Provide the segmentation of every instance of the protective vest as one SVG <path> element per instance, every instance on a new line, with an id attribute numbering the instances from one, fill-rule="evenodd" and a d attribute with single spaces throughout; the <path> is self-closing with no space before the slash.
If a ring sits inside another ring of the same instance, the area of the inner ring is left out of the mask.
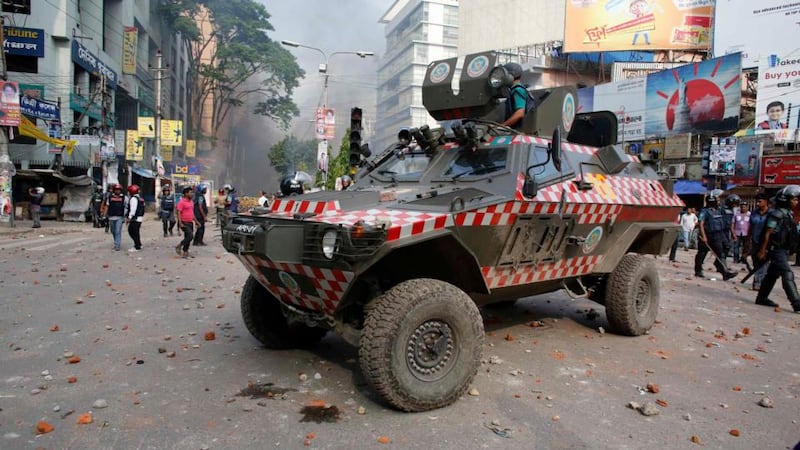
<path id="1" fill-rule="evenodd" d="M 726 216 L 721 208 L 705 208 L 705 231 L 709 233 L 720 233 L 730 229 L 730 222 L 726 221 Z M 728 224 L 726 228 L 726 223 Z"/>
<path id="2" fill-rule="evenodd" d="M 125 208 L 125 200 L 123 196 L 118 196 L 113 194 L 108 197 L 107 202 L 108 207 L 107 210 L 107 217 L 120 217 L 124 216 Z"/>
<path id="3" fill-rule="evenodd" d="M 798 243 L 800 237 L 791 211 L 780 209 L 773 209 L 768 212 L 768 221 L 775 220 L 778 224 L 771 235 L 769 243 L 771 248 L 776 249 L 793 251 Z M 765 227 L 764 233 L 767 232 Z"/>
<path id="4" fill-rule="evenodd" d="M 733 224 L 735 215 L 734 214 L 733 210 L 728 208 L 721 208 L 726 228 L 726 229 L 730 230 Z"/>
<path id="5" fill-rule="evenodd" d="M 144 215 L 145 207 L 145 202 L 138 194 L 134 196 L 137 200 L 137 206 L 136 210 L 134 214 L 135 217 L 141 217 Z"/>
<path id="6" fill-rule="evenodd" d="M 168 211 L 170 212 L 174 210 L 175 204 L 174 196 L 170 195 L 165 195 L 161 197 L 161 209 L 164 211 Z"/>

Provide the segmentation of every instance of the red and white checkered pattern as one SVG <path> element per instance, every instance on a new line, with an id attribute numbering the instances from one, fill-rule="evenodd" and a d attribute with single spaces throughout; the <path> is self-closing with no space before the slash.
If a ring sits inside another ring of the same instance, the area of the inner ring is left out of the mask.
<path id="1" fill-rule="evenodd" d="M 277 213 L 307 213 L 312 212 L 316 214 L 321 214 L 327 211 L 335 211 L 340 209 L 339 201 L 330 201 L 324 202 L 320 201 L 298 200 L 276 199 L 273 203 L 271 207 L 272 212 Z"/>
<path id="2" fill-rule="evenodd" d="M 298 264 L 275 263 L 252 255 L 236 255 L 247 269 L 270 293 L 283 301 L 303 308 L 322 312 L 329 315 L 334 312 L 354 277 L 354 273 L 337 270 L 319 268 Z M 312 282 L 317 292 L 315 297 L 296 290 L 294 291 L 288 287 L 271 284 L 261 272 L 260 267 L 265 267 L 285 272 L 290 275 L 308 277 Z"/>
<path id="3" fill-rule="evenodd" d="M 659 206 L 682 207 L 684 203 L 674 194 L 671 198 L 658 180 L 630 177 L 618 175 L 612 176 L 605 176 L 605 183 L 613 192 L 613 196 L 602 196 L 598 187 L 585 191 L 580 191 L 572 180 L 580 180 L 579 176 L 567 181 L 546 187 L 540 190 L 535 200 L 555 202 L 560 202 L 562 190 L 566 191 L 566 203 L 587 203 L 633 205 L 648 206 Z"/>
<path id="4" fill-rule="evenodd" d="M 487 288 L 492 289 L 522 285 L 531 283 L 577 277 L 591 273 L 604 257 L 596 254 L 595 256 L 584 256 L 571 258 L 553 263 L 545 263 L 534 266 L 530 265 L 517 268 L 507 267 L 502 268 L 488 267 L 482 267 L 482 272 Z"/>
<path id="5" fill-rule="evenodd" d="M 548 145 L 551 141 L 550 139 L 545 139 L 540 137 L 523 135 L 517 135 L 513 136 L 500 136 L 491 138 L 486 142 L 490 145 L 495 146 L 524 143 L 527 144 L 535 144 L 544 146 Z M 561 150 L 589 155 L 594 155 L 600 149 L 596 147 L 581 145 L 562 141 Z M 639 162 L 639 158 L 634 155 L 626 155 L 631 162 Z"/>

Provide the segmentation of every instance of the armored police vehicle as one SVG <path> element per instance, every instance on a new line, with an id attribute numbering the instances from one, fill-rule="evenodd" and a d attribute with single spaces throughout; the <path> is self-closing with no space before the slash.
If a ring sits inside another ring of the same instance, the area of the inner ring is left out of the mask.
<path id="1" fill-rule="evenodd" d="M 609 112 L 580 114 L 575 88 L 561 87 L 530 91 L 537 107 L 526 115 L 520 131 L 500 126 L 500 103 L 512 81 L 493 52 L 468 55 L 460 68 L 455 58 L 430 63 L 423 87 L 423 102 L 433 118 L 450 124 L 446 130 L 424 127 L 400 132 L 397 144 L 368 161 L 351 147 L 358 169 L 355 184 L 345 191 L 325 191 L 276 200 L 269 210 L 257 208 L 233 218 L 223 231 L 224 247 L 241 261 L 250 274 L 241 295 L 241 309 L 248 331 L 269 349 L 311 345 L 332 330 L 359 349 L 360 368 L 369 384 L 390 404 L 404 411 L 425 411 L 455 402 L 468 388 L 479 367 L 485 335 L 479 306 L 561 290 L 574 297 L 587 297 L 604 305 L 611 330 L 622 335 L 642 335 L 652 327 L 659 307 L 659 277 L 651 256 L 666 253 L 679 231 L 675 222 L 682 205 L 668 181 L 660 180 L 653 169 L 614 145 L 617 140 L 617 118 Z"/>

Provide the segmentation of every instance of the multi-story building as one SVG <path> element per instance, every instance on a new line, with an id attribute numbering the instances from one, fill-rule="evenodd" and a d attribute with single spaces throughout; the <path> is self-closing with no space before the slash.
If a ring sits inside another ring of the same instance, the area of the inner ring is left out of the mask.
<path id="1" fill-rule="evenodd" d="M 137 116 L 153 116 L 156 105 L 155 78 L 160 75 L 162 82 L 162 117 L 186 121 L 188 109 L 186 94 L 188 58 L 179 37 L 163 24 L 158 15 L 158 0 L 15 0 L 1 3 L 5 26 L 6 65 L 8 80 L 20 83 L 22 92 L 43 102 L 60 106 L 61 132 L 65 135 L 107 135 L 114 140 L 117 156 L 106 152 L 102 155 L 113 165 L 119 168 L 120 182 L 147 182 L 136 177 L 153 177 L 151 156 L 154 152 L 154 143 L 147 142 L 142 160 L 124 163 L 125 131 L 137 129 Z M 14 133 L 9 149 L 11 159 L 22 170 L 52 166 L 55 150 L 52 145 Z M 87 168 L 100 165 L 101 153 L 96 141 L 90 138 L 81 141 L 72 153 L 60 155 L 65 174 L 74 166 L 85 173 Z M 36 35 L 36 51 L 31 54 L 21 54 L 13 49 L 14 36 L 22 34 L 27 30 Z M 55 121 L 29 117 L 45 133 L 59 133 Z M 164 71 L 153 72 L 159 49 L 163 56 Z"/>
<path id="2" fill-rule="evenodd" d="M 379 21 L 385 24 L 386 50 L 378 68 L 378 90 L 375 132 L 371 147 L 380 152 L 396 141 L 397 134 L 402 128 L 419 127 L 426 124 L 434 126 L 436 122 L 426 111 L 422 103 L 422 85 L 429 61 L 457 56 L 459 35 L 459 2 L 455 0 L 395 0 Z"/>

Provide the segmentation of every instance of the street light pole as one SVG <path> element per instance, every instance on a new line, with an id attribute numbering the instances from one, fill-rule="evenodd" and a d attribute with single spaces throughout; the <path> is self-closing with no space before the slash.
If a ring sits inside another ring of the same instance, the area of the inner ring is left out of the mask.
<path id="1" fill-rule="evenodd" d="M 158 211 L 160 207 L 161 177 L 158 171 L 158 168 L 161 156 L 161 124 L 162 88 L 161 84 L 163 71 L 168 70 L 162 66 L 162 52 L 158 50 L 156 56 L 156 67 L 151 69 L 155 72 L 155 84 L 156 96 L 155 103 L 154 132 L 155 136 L 154 140 L 155 144 L 155 162 L 154 166 L 155 186 L 155 200 L 156 210 Z"/>
<path id="2" fill-rule="evenodd" d="M 326 52 L 319 48 L 299 43 L 294 41 L 282 40 L 281 43 L 286 46 L 298 48 L 299 47 L 310 49 L 318 52 L 323 56 L 324 63 L 319 65 L 319 72 L 324 74 L 323 95 L 323 102 L 322 106 L 323 110 L 327 110 L 328 100 L 329 75 L 328 70 L 328 65 L 329 57 L 339 54 L 349 54 L 356 55 L 363 59 L 369 56 L 374 56 L 374 52 L 368 51 L 338 51 L 334 52 L 329 55 Z M 325 190 L 327 185 L 327 167 L 323 174 L 323 190 Z M 327 150 L 327 140 L 323 138 L 320 142 L 325 142 L 326 148 Z"/>

